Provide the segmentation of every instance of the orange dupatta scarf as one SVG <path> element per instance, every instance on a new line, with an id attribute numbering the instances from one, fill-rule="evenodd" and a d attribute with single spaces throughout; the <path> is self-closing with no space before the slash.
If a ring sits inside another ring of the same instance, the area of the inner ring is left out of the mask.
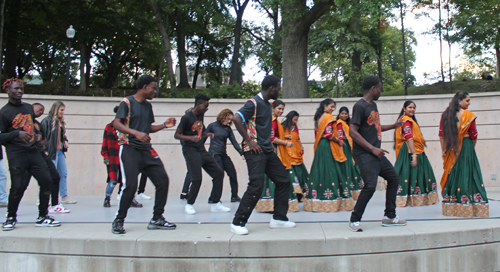
<path id="1" fill-rule="evenodd" d="M 414 143 L 415 149 L 418 155 L 425 151 L 425 141 L 418 125 L 412 118 L 404 114 L 403 118 L 404 122 L 409 121 L 412 123 L 412 132 Z M 402 127 L 400 127 L 396 129 L 395 134 L 395 139 L 396 159 L 399 155 L 399 152 L 404 142 L 406 142 L 403 131 L 402 132 Z M 410 152 L 411 154 L 411 151 L 408 146 L 409 153 Z"/>
<path id="2" fill-rule="evenodd" d="M 287 151 L 287 149 L 286 145 L 277 145 L 277 154 L 280 159 L 282 163 L 286 168 L 287 169 L 291 169 L 291 159 Z M 285 137 L 285 133 L 283 128 L 281 124 L 277 119 L 274 115 L 272 119 L 274 123 L 275 119 L 277 124 L 279 135 L 278 139 L 286 141 L 284 137 Z"/>
<path id="3" fill-rule="evenodd" d="M 334 127 L 333 131 L 335 137 L 339 137 L 336 128 L 336 121 L 334 117 L 330 114 L 324 113 L 318 122 L 318 126 L 317 131 L 314 147 L 314 151 L 316 152 L 316 149 L 319 142 L 323 137 L 325 129 L 329 123 L 333 123 Z M 336 143 L 332 141 L 330 141 L 330 145 L 333 157 L 336 161 L 340 162 L 344 162 L 347 160 L 345 155 L 341 147 Z"/>
<path id="4" fill-rule="evenodd" d="M 447 182 L 447 179 L 459 156 L 461 151 L 463 139 L 468 132 L 472 121 L 476 119 L 476 116 L 471 112 L 467 110 L 464 110 L 458 130 L 459 149 L 456 154 L 453 150 L 449 150 L 446 154 L 443 164 L 444 172 L 440 183 L 443 193 Z"/>
<path id="5" fill-rule="evenodd" d="M 290 141 L 295 145 L 292 147 L 286 147 L 287 150 L 291 160 L 291 164 L 294 165 L 299 165 L 303 163 L 303 152 L 300 143 L 299 139 L 299 135 L 298 133 L 294 131 L 289 131 L 287 128 L 283 131 L 287 134 L 292 136 L 292 140 Z"/>

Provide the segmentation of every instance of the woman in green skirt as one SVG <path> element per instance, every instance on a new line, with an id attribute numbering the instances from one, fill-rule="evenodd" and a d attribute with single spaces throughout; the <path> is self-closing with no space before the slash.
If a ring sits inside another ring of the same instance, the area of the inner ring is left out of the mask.
<path id="1" fill-rule="evenodd" d="M 344 106 L 340 108 L 339 113 L 337 117 L 337 132 L 339 140 L 344 141 L 343 151 L 345 155 L 347 160 L 344 164 L 344 176 L 346 177 L 350 187 L 351 194 L 354 200 L 357 200 L 360 192 L 364 185 L 359 169 L 354 163 L 352 156 L 352 140 L 349 134 L 349 126 L 350 122 L 349 111 L 347 107 Z"/>
<path id="2" fill-rule="evenodd" d="M 475 150 L 475 145 L 477 140 L 476 117 L 473 113 L 467 110 L 470 103 L 470 97 L 468 93 L 464 91 L 459 91 L 454 96 L 447 109 L 443 112 L 441 120 L 439 133 L 444 163 L 444 172 L 440 184 L 442 189 L 443 203 L 443 215 L 448 216 L 469 217 L 489 217 L 489 207 L 486 192 L 482 178 L 482 174 Z"/>
<path id="3" fill-rule="evenodd" d="M 295 176 L 293 181 L 294 193 L 296 194 L 299 201 L 303 200 L 303 196 L 307 194 L 307 183 L 309 178 L 309 174 L 303 162 L 303 158 L 304 148 L 301 142 L 299 133 L 299 129 L 297 125 L 298 120 L 299 116 L 298 112 L 293 110 L 288 113 L 282 123 L 282 126 L 286 135 L 290 135 L 293 146 L 286 148 L 289 155 L 291 159 L 291 167 Z"/>
<path id="4" fill-rule="evenodd" d="M 395 168 L 400 177 L 396 202 L 397 207 L 431 205 L 438 202 L 437 187 L 435 176 L 431 165 L 425 153 L 425 141 L 422 134 L 415 115 L 416 105 L 413 101 L 406 101 L 398 117 L 404 120 L 404 125 L 395 130 L 395 146 L 397 161 L 396 159 Z"/>
<path id="5" fill-rule="evenodd" d="M 276 117 L 280 117 L 283 113 L 286 104 L 280 100 L 276 100 L 272 103 L 273 113 L 272 121 L 271 142 L 274 144 L 276 152 L 282 163 L 289 173 L 291 185 L 295 182 L 296 176 L 291 166 L 291 159 L 286 148 L 294 146 L 291 135 L 287 135 L 284 131 L 282 126 Z M 271 179 L 265 174 L 264 188 L 260 198 L 255 208 L 258 212 L 270 212 L 274 211 L 274 192 L 275 186 Z M 298 200 L 294 190 L 293 186 L 290 186 L 289 203 L 289 207 L 288 212 L 295 212 L 299 210 Z"/>
<path id="6" fill-rule="evenodd" d="M 329 212 L 348 211 L 354 209 L 354 201 L 350 192 L 349 183 L 343 173 L 343 164 L 347 160 L 343 150 L 344 142 L 338 139 L 336 127 L 336 120 L 332 113 L 335 108 L 335 102 L 331 99 L 325 99 L 321 103 L 314 116 L 315 124 L 315 134 L 316 138 L 314 148 L 315 154 L 313 163 L 311 169 L 308 186 L 309 190 L 304 205 L 304 210 L 315 212 Z"/>

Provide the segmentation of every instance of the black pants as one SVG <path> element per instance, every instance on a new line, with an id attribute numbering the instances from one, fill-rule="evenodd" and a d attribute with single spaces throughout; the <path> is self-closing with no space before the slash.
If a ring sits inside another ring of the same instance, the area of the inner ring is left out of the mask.
<path id="1" fill-rule="evenodd" d="M 131 145 L 120 145 L 120 150 L 119 154 L 120 158 L 120 172 L 122 175 L 122 196 L 120 201 L 119 208 L 116 218 L 119 219 L 125 219 L 138 186 L 138 176 L 140 172 L 145 172 L 152 182 L 156 189 L 155 196 L 155 202 L 153 214 L 153 219 L 155 220 L 160 218 L 163 214 L 167 199 L 169 183 L 169 179 L 161 160 L 153 149 L 149 150 L 140 150 L 130 146 Z"/>
<path id="2" fill-rule="evenodd" d="M 191 176 L 189 172 L 189 170 L 186 174 L 182 190 L 182 194 L 186 194 L 186 195 L 188 194 L 191 183 Z"/>
<path id="3" fill-rule="evenodd" d="M 48 206 L 51 189 L 52 178 L 49 171 L 47 164 L 38 150 L 34 150 L 8 159 L 11 178 L 11 187 L 9 195 L 8 212 L 8 217 L 17 217 L 17 212 L 20 202 L 29 183 L 29 178 L 27 181 L 24 174 L 28 172 L 35 177 L 40 187 L 39 195 L 40 203 L 38 207 L 39 209 L 39 216 L 42 217 L 46 216 L 48 212 Z"/>
<path id="4" fill-rule="evenodd" d="M 137 193 L 139 194 L 144 193 L 147 180 L 148 177 L 146 173 L 142 172 L 141 171 L 141 175 L 138 189 Z"/>
<path id="5" fill-rule="evenodd" d="M 355 163 L 359 167 L 364 184 L 350 218 L 351 222 L 361 221 L 362 216 L 368 203 L 373 195 L 376 189 L 378 178 L 379 175 L 387 181 L 385 210 L 384 215 L 390 218 L 394 218 L 396 215 L 396 198 L 399 181 L 399 176 L 395 169 L 386 157 L 379 158 L 371 154 L 366 153 L 354 156 Z"/>
<path id="6" fill-rule="evenodd" d="M 230 157 L 226 154 L 214 154 L 213 156 L 222 170 L 226 172 L 229 177 L 231 190 L 231 197 L 238 197 L 238 184 L 236 171 L 233 163 Z"/>
<path id="7" fill-rule="evenodd" d="M 46 163 L 52 178 L 51 189 L 51 206 L 55 206 L 59 204 L 59 188 L 60 176 L 53 162 L 44 152 L 40 152 L 41 155 L 43 159 Z M 28 185 L 32 176 L 30 172 L 26 171 L 24 176 L 24 180 L 23 182 Z"/>
<path id="8" fill-rule="evenodd" d="M 241 200 L 233 220 L 233 224 L 243 226 L 247 223 L 248 219 L 260 198 L 264 187 L 264 173 L 275 183 L 274 210 L 273 218 L 277 220 L 289 221 L 286 215 L 288 210 L 288 201 L 290 190 L 290 179 L 286 169 L 278 157 L 274 152 L 257 154 L 250 152 L 245 152 L 244 154 L 248 168 L 249 180 L 248 187 Z"/>
<path id="9" fill-rule="evenodd" d="M 211 200 L 215 203 L 219 202 L 222 194 L 222 185 L 224 173 L 217 163 L 213 156 L 211 154 L 204 150 L 203 151 L 189 148 L 191 149 L 184 149 L 183 152 L 186 162 L 189 174 L 191 175 L 191 186 L 188 194 L 187 201 L 188 204 L 194 204 L 200 189 L 202 180 L 202 167 L 212 178 L 213 184 L 211 194 L 209 198 Z"/>

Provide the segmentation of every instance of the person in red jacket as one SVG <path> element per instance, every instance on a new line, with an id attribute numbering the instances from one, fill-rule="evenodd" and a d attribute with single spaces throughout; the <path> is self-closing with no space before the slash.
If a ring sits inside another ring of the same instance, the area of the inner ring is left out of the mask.
<path id="1" fill-rule="evenodd" d="M 121 183 L 121 179 L 119 173 L 120 166 L 119 157 L 119 147 L 117 135 L 115 128 L 113 126 L 113 121 L 112 123 L 107 124 L 104 130 L 103 141 L 102 145 L 101 154 L 104 159 L 104 163 L 107 167 L 108 176 L 106 181 L 107 183 L 105 200 L 104 201 L 103 207 L 111 207 L 110 198 L 115 187 L 117 183 Z M 143 207 L 143 205 L 135 200 L 134 198 L 131 205 L 133 207 Z M 118 109 L 118 106 L 115 106 L 114 111 L 116 113 Z"/>

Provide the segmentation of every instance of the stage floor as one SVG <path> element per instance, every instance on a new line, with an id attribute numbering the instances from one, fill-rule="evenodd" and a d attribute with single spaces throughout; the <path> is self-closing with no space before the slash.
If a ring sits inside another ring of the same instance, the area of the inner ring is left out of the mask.
<path id="1" fill-rule="evenodd" d="M 178 195 L 170 195 L 167 201 L 164 216 L 170 222 L 181 224 L 205 224 L 210 223 L 227 224 L 231 222 L 239 203 L 230 203 L 228 194 L 223 196 L 222 202 L 231 208 L 231 212 L 225 213 L 210 213 L 210 206 L 207 202 L 209 195 L 199 195 L 194 206 L 198 214 L 190 215 L 184 213 L 185 200 L 180 200 Z M 111 208 L 102 207 L 104 196 L 71 196 L 79 203 L 64 205 L 72 211 L 67 214 L 53 214 L 52 216 L 63 223 L 111 223 L 116 215 L 118 201 L 115 193 L 111 200 Z M 448 220 L 465 219 L 458 217 L 446 217 L 442 215 L 441 202 L 433 205 L 420 207 L 409 207 L 397 208 L 397 213 L 400 217 L 409 221 L 434 220 Z M 302 203 L 300 203 L 300 211 L 288 214 L 289 220 L 302 223 L 311 222 L 348 222 L 351 212 L 325 213 L 315 213 L 302 210 Z M 367 207 L 362 221 L 380 221 L 383 216 L 385 196 L 385 190 L 376 192 Z M 137 200 L 145 206 L 141 208 L 130 208 L 126 219 L 126 223 L 147 223 L 152 216 L 154 198 L 150 200 Z M 38 213 L 35 199 L 23 199 L 18 212 L 18 223 L 33 223 Z M 488 189 L 489 207 L 490 218 L 500 218 L 500 188 Z M 261 213 L 254 211 L 249 219 L 249 223 L 268 223 L 273 216 L 269 213 Z M 0 212 L 6 213 L 7 208 L 1 207 Z"/>

